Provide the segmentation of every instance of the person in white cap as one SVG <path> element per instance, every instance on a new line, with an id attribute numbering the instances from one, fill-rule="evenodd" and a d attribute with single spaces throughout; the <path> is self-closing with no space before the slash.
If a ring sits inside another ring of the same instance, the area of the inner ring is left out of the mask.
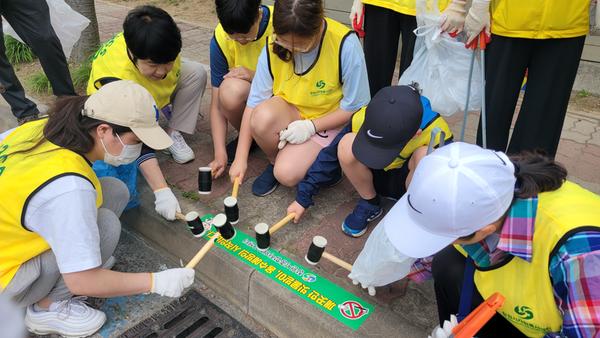
<path id="1" fill-rule="evenodd" d="M 110 271 L 115 258 L 111 258 L 119 239 L 121 228 L 119 218 L 129 198 L 127 189 L 121 181 L 113 178 L 98 179 L 91 168 L 91 162 L 102 159 L 114 165 L 130 163 L 138 157 L 143 142 L 154 149 L 165 149 L 173 142 L 157 123 L 157 107 L 150 93 L 141 86 L 130 81 L 117 81 L 104 86 L 96 93 L 88 97 L 67 97 L 59 100 L 50 112 L 48 118 L 27 123 L 10 132 L 0 143 L 0 292 L 21 306 L 26 306 L 25 323 L 30 332 L 42 335 L 87 336 L 99 330 L 106 320 L 105 314 L 86 305 L 79 296 L 108 297 L 131 295 L 150 292 L 177 298 L 194 280 L 194 269 L 171 269 L 156 273 L 129 273 Z"/>
<path id="2" fill-rule="evenodd" d="M 440 324 L 458 312 L 459 320 L 492 294 L 498 292 L 506 298 L 504 305 L 479 333 L 477 337 L 596 337 L 600 331 L 599 293 L 600 271 L 600 196 L 566 180 L 566 169 L 541 153 L 526 153 L 509 157 L 503 153 L 464 143 L 454 143 L 436 150 L 419 162 L 407 192 L 382 221 L 380 243 L 367 244 L 357 261 L 375 246 L 392 245 L 398 256 L 420 258 L 404 275 L 414 280 L 421 280 L 431 272 L 433 276 Z M 350 276 L 361 282 L 362 272 L 353 270 Z M 433 337 L 445 337 L 443 330 L 438 328 Z M 359 269 L 366 270 L 363 263 Z M 371 269 L 372 274 L 381 273 Z"/>

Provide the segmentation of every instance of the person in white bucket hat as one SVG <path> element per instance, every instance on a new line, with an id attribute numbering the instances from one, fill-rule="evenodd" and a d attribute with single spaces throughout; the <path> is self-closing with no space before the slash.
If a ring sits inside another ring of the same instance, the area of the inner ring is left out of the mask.
<path id="1" fill-rule="evenodd" d="M 50 111 L 48 118 L 29 122 L 16 128 L 0 141 L 0 295 L 10 297 L 18 306 L 27 307 L 24 320 L 28 330 L 39 335 L 54 334 L 71 337 L 88 336 L 100 329 L 106 320 L 105 314 L 85 304 L 80 296 L 107 297 L 131 295 L 151 292 L 166 296 L 177 297 L 194 282 L 194 269 L 171 269 L 156 273 L 131 273 L 111 271 L 114 260 L 112 255 L 118 243 L 121 230 L 120 216 L 129 198 L 128 190 L 123 182 L 111 177 L 98 179 L 91 167 L 92 162 L 100 159 L 118 165 L 130 163 L 139 156 L 143 142 L 156 149 L 165 149 L 173 143 L 158 124 L 156 103 L 148 91 L 132 81 L 115 81 L 104 86 L 91 96 L 61 98 Z"/>
<path id="2" fill-rule="evenodd" d="M 440 324 L 454 315 L 465 316 L 493 293 L 500 292 L 507 300 L 496 316 L 478 333 L 477 337 L 541 337 L 556 334 L 572 337 L 590 337 L 600 333 L 600 312 L 597 305 L 600 301 L 598 290 L 600 283 L 600 197 L 568 180 L 566 169 L 543 154 L 530 152 L 514 156 L 459 142 L 438 149 L 420 161 L 406 193 L 380 223 L 380 243 L 372 244 L 381 247 L 390 242 L 397 256 L 417 258 L 409 272 L 403 275 L 418 281 L 433 276 Z M 353 270 L 349 277 L 358 282 L 366 274 Z M 368 242 L 357 261 L 370 250 Z M 445 337 L 439 328 L 433 337 Z"/>

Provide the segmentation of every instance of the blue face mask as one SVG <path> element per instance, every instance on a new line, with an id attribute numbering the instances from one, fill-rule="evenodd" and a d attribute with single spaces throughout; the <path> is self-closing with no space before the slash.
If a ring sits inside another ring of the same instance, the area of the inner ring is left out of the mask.
<path id="1" fill-rule="evenodd" d="M 102 139 L 100 140 L 105 151 L 104 158 L 104 162 L 113 166 L 118 166 L 133 163 L 141 155 L 142 143 L 138 143 L 133 145 L 127 145 L 123 143 L 118 134 L 116 135 L 123 148 L 119 155 L 114 155 L 109 153 Z"/>

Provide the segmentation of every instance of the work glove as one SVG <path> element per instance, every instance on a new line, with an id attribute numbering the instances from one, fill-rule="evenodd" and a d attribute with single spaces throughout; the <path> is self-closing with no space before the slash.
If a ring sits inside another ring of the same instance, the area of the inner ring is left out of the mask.
<path id="1" fill-rule="evenodd" d="M 356 31 L 360 38 L 364 37 L 364 6 L 361 0 L 354 0 L 351 9 L 349 17 L 351 23 L 354 30 Z"/>
<path id="2" fill-rule="evenodd" d="M 166 270 L 160 272 L 152 273 L 152 285 L 151 292 L 163 296 L 176 298 L 181 296 L 184 290 L 194 282 L 195 272 L 192 268 L 175 268 Z"/>
<path id="3" fill-rule="evenodd" d="M 465 8 L 466 2 L 465 0 L 453 0 L 442 14 L 441 25 L 442 31 L 449 33 L 454 33 L 458 34 L 462 31 L 465 21 L 466 12 Z"/>
<path id="4" fill-rule="evenodd" d="M 280 141 L 278 145 L 278 149 L 283 149 L 286 143 L 297 144 L 301 144 L 305 142 L 316 133 L 316 129 L 312 121 L 308 119 L 304 120 L 297 120 L 290 123 L 287 128 L 279 132 L 280 137 Z"/>
<path id="5" fill-rule="evenodd" d="M 431 335 L 429 335 L 429 338 L 447 338 L 452 337 L 452 329 L 458 325 L 458 323 L 457 319 L 455 315 L 451 315 L 450 320 L 445 320 L 441 328 L 439 325 L 433 330 Z"/>
<path id="6" fill-rule="evenodd" d="M 354 263 L 351 272 L 348 276 L 356 286 L 359 284 L 368 291 L 371 296 L 375 296 L 375 287 L 383 286 L 392 283 L 405 277 L 410 271 L 412 266 L 416 259 L 404 255 L 397 250 L 390 241 L 384 228 L 385 218 L 373 231 L 367 240 L 363 249 Z"/>
<path id="7" fill-rule="evenodd" d="M 167 220 L 171 221 L 175 220 L 176 213 L 181 211 L 179 204 L 176 198 L 171 189 L 167 187 L 165 188 L 154 191 L 155 199 L 155 209 L 157 213 Z"/>
<path id="8" fill-rule="evenodd" d="M 483 31 L 488 38 L 490 35 L 490 10 L 489 8 L 490 0 L 473 0 L 472 5 L 469 11 L 465 20 L 464 26 L 464 30 L 467 36 L 467 44 L 468 44 L 479 36 L 479 34 Z"/>

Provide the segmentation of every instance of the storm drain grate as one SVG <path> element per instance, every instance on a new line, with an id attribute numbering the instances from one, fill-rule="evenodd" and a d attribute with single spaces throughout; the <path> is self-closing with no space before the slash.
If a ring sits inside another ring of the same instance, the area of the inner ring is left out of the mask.
<path id="1" fill-rule="evenodd" d="M 247 337 L 258 337 L 244 326 L 208 300 L 196 291 L 192 290 L 140 323 L 128 330 L 119 337 L 124 338 L 161 338 L 165 337 L 174 338 L 208 338 L 221 337 L 226 338 Z"/>

